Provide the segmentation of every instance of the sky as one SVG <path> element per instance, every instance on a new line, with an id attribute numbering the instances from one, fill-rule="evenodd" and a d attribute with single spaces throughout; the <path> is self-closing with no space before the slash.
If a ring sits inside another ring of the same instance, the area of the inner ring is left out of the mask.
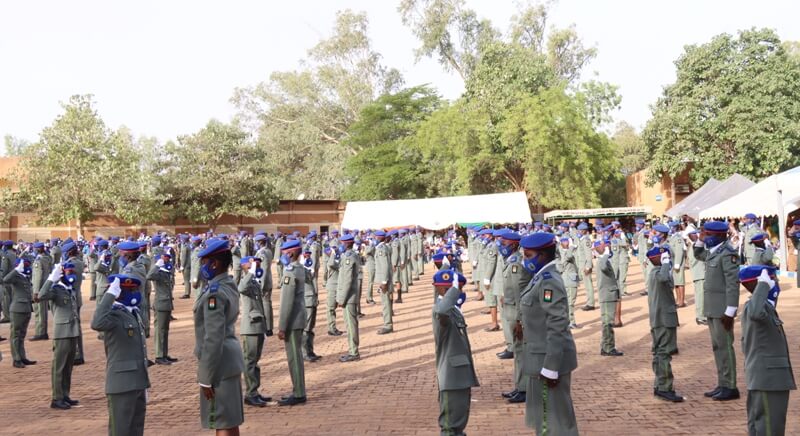
<path id="1" fill-rule="evenodd" d="M 0 133 L 34 141 L 62 110 L 60 104 L 75 94 L 93 94 L 99 114 L 111 129 L 126 125 L 136 136 L 145 135 L 164 141 L 200 130 L 211 117 L 228 122 L 236 112 L 229 100 L 235 88 L 249 86 L 267 80 L 271 72 L 297 69 L 307 50 L 330 34 L 337 10 L 366 11 L 370 24 L 369 33 L 375 50 L 383 55 L 383 64 L 400 69 L 408 86 L 430 83 L 447 99 L 456 99 L 464 89 L 459 76 L 445 72 L 435 59 L 415 59 L 414 49 L 419 45 L 396 11 L 399 1 L 328 0 L 284 1 L 138 1 L 41 0 L 0 2 Z M 597 58 L 585 68 L 582 79 L 597 79 L 617 85 L 622 98 L 621 109 L 614 114 L 615 121 L 625 121 L 640 129 L 651 116 L 650 108 L 666 86 L 675 80 L 674 62 L 687 44 L 703 44 L 716 35 L 754 27 L 775 28 L 782 40 L 800 40 L 800 1 L 746 1 L 676 0 L 667 2 L 639 1 L 562 0 L 553 4 L 549 24 L 562 29 L 573 24 L 586 45 L 598 48 Z M 505 0 L 467 0 L 467 5 L 505 32 L 519 3 Z"/>

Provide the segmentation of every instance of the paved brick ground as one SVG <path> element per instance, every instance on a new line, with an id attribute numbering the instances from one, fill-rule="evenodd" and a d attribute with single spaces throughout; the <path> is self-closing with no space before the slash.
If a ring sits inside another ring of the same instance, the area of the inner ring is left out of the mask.
<path id="1" fill-rule="evenodd" d="M 363 306 L 367 316 L 361 322 L 361 362 L 342 364 L 336 358 L 347 351 L 346 336 L 335 338 L 325 335 L 325 316 L 321 306 L 318 315 L 317 353 L 326 356 L 318 363 L 305 365 L 309 403 L 291 408 L 247 408 L 244 434 L 368 434 L 427 435 L 436 434 L 438 411 L 430 311 L 432 293 L 427 274 L 411 291 L 404 304 L 396 305 L 395 334 L 383 336 L 374 334 L 381 324 L 380 306 Z M 623 299 L 623 328 L 617 330 L 617 346 L 626 353 L 622 358 L 599 357 L 599 311 L 578 312 L 578 322 L 584 327 L 574 332 L 579 352 L 579 368 L 573 376 L 573 398 L 582 434 L 746 434 L 745 399 L 720 404 L 702 397 L 702 393 L 716 384 L 707 330 L 694 324 L 694 305 L 678 311 L 684 325 L 678 329 L 680 353 L 673 361 L 676 390 L 688 397 L 685 403 L 674 405 L 653 398 L 650 343 L 646 298 L 638 295 L 643 286 L 640 270 L 634 261 L 631 266 L 630 287 L 633 296 Z M 81 400 L 81 406 L 68 411 L 55 411 L 49 408 L 52 351 L 50 342 L 28 342 L 28 356 L 40 363 L 20 370 L 11 366 L 8 340 L 0 344 L 5 359 L 0 365 L 0 434 L 103 434 L 107 422 L 106 401 L 103 393 L 104 365 L 102 344 L 88 326 L 94 303 L 87 301 L 83 311 L 87 364 L 74 369 L 72 397 Z M 177 321 L 171 325 L 171 354 L 181 360 L 171 367 L 155 366 L 150 371 L 152 385 L 146 423 L 148 434 L 200 434 L 191 313 L 189 300 L 175 299 Z M 499 361 L 494 354 L 502 349 L 503 334 L 483 332 L 489 323 L 488 315 L 480 315 L 484 303 L 471 301 L 464 304 L 481 387 L 473 390 L 473 404 L 468 430 L 473 435 L 525 433 L 522 405 L 508 405 L 498 395 L 511 387 L 511 360 Z M 262 394 L 277 397 L 290 391 L 290 383 L 283 346 L 276 338 L 268 338 L 262 361 Z M 800 293 L 788 282 L 778 305 L 788 333 L 793 360 L 800 363 Z M 800 402 L 794 394 L 790 404 L 788 434 L 800 434 Z M 744 386 L 741 352 L 737 343 L 740 388 Z M 1 325 L 0 335 L 8 337 L 8 324 Z M 339 329 L 345 329 L 339 314 Z M 744 290 L 740 301 L 748 298 Z M 577 302 L 585 302 L 582 293 Z"/>

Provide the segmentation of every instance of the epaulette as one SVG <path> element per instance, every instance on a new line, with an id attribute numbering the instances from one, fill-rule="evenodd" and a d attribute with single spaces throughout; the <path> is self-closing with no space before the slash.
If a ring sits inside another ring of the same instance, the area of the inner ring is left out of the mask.
<path id="1" fill-rule="evenodd" d="M 284 268 L 285 271 L 292 271 L 294 267 L 294 266 L 290 264 L 291 265 L 286 265 Z"/>
<path id="2" fill-rule="evenodd" d="M 551 273 L 547 271 L 543 271 L 541 275 L 542 279 L 551 279 L 552 277 Z"/>
<path id="3" fill-rule="evenodd" d="M 508 262 L 510 263 L 514 263 L 517 262 L 517 257 L 516 255 L 512 255 L 508 258 Z"/>
<path id="4" fill-rule="evenodd" d="M 219 284 L 218 283 L 214 283 L 209 286 L 209 293 L 215 293 L 217 292 L 219 288 Z"/>

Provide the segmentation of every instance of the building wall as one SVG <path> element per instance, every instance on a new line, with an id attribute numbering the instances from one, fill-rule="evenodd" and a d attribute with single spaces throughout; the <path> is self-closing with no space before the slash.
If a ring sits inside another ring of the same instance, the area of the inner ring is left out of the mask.
<path id="1" fill-rule="evenodd" d="M 322 231 L 340 227 L 346 203 L 335 200 L 282 200 L 277 211 L 258 218 L 231 216 L 224 216 L 215 224 L 202 224 L 192 223 L 187 220 L 179 220 L 173 223 L 156 223 L 145 226 L 136 226 L 125 222 L 108 213 L 98 214 L 95 218 L 84 225 L 84 237 L 88 239 L 98 235 L 105 237 L 116 236 L 137 236 L 141 233 L 152 234 L 159 231 L 165 231 L 171 234 L 182 233 L 201 233 L 211 230 L 221 233 L 233 233 L 244 230 L 249 232 L 266 231 L 272 233 L 279 231 L 286 233 L 296 230 L 306 233 L 311 230 Z M 74 238 L 78 236 L 78 227 L 74 221 L 60 226 L 38 226 L 35 214 L 13 214 L 5 224 L 0 225 L 0 239 L 6 239 L 31 241 L 48 239 L 54 237 L 65 238 L 69 236 Z"/>
<path id="2" fill-rule="evenodd" d="M 651 186 L 647 186 L 646 181 L 646 169 L 627 176 L 626 181 L 626 188 L 627 206 L 631 207 L 638 206 L 651 206 L 654 216 L 662 216 L 665 211 L 684 199 L 693 192 L 690 182 L 689 174 L 691 169 L 691 165 L 674 179 L 665 174 L 661 177 L 660 181 Z"/>

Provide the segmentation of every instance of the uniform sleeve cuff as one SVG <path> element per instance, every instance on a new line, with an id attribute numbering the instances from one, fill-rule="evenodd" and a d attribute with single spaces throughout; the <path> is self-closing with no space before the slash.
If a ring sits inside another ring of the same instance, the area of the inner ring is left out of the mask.
<path id="1" fill-rule="evenodd" d="M 544 368 L 543 367 L 540 373 L 540 374 L 545 377 L 553 380 L 558 379 L 558 371 L 554 371 Z"/>
<path id="2" fill-rule="evenodd" d="M 695 247 L 702 247 L 704 246 L 704 242 L 702 240 L 698 239 L 694 244 Z"/>
<path id="3" fill-rule="evenodd" d="M 735 317 L 738 307 L 736 306 L 727 306 L 726 310 L 725 311 L 725 315 L 729 317 Z"/>
<path id="4" fill-rule="evenodd" d="M 206 388 L 210 388 L 212 387 L 211 385 L 201 384 L 203 383 L 198 383 L 200 387 Z"/>
<path id="5" fill-rule="evenodd" d="M 491 284 L 491 281 L 488 279 L 484 279 L 483 281 L 484 285 L 488 285 L 487 286 Z"/>

